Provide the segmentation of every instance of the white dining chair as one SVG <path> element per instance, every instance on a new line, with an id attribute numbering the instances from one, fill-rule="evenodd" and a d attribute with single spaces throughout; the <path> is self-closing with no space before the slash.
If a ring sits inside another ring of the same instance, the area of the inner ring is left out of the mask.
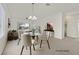
<path id="1" fill-rule="evenodd" d="M 50 50 L 49 39 L 49 33 L 45 32 L 47 31 L 42 31 L 41 35 L 39 36 L 40 42 L 41 40 L 40 45 L 40 49 L 42 45 L 42 41 L 47 41 L 48 47 Z"/>
<path id="2" fill-rule="evenodd" d="M 39 26 L 37 26 L 35 31 L 35 35 L 38 43 L 39 36 L 41 33 L 41 27 Z"/>
<path id="3" fill-rule="evenodd" d="M 19 45 L 21 38 L 21 34 L 26 33 L 31 33 L 29 31 L 31 30 L 27 29 L 18 29 L 18 40 L 19 38 L 18 45 Z"/>
<path id="4" fill-rule="evenodd" d="M 33 30 L 32 28 L 32 32 L 30 32 L 31 35 L 33 39 L 36 39 L 37 43 L 39 38 L 38 36 L 40 35 L 41 31 L 39 25 L 37 28 L 36 26 Z"/>
<path id="5" fill-rule="evenodd" d="M 22 44 L 23 44 L 22 49 L 20 54 L 21 56 L 24 48 L 25 46 L 26 48 L 29 47 L 30 51 L 30 56 L 32 53 L 31 46 L 33 46 L 34 51 L 35 49 L 35 45 L 34 47 L 35 40 L 33 40 L 31 36 L 29 36 L 31 35 L 27 33 L 23 33 L 21 36 Z"/>
<path id="6" fill-rule="evenodd" d="M 19 45 L 21 39 L 21 35 L 23 32 L 23 30 L 17 30 L 18 32 L 18 40 L 19 38 L 18 45 Z"/>

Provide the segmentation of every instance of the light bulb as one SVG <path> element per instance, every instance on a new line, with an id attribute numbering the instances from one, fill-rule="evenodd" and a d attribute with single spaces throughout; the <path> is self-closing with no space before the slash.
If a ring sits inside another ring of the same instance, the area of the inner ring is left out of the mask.
<path id="1" fill-rule="evenodd" d="M 29 16 L 28 19 L 32 19 L 32 16 Z"/>
<path id="2" fill-rule="evenodd" d="M 33 16 L 32 20 L 37 20 L 37 17 L 35 16 Z"/>

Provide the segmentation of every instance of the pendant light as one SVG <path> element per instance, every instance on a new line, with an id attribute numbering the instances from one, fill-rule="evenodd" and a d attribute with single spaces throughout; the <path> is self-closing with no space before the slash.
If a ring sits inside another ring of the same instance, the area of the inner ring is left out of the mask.
<path id="1" fill-rule="evenodd" d="M 37 20 L 37 18 L 34 14 L 34 3 L 32 3 L 32 15 L 27 18 L 30 20 Z"/>

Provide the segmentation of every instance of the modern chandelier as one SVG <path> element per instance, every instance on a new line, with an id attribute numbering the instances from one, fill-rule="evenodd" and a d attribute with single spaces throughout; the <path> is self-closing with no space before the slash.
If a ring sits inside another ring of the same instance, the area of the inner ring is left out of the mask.
<path id="1" fill-rule="evenodd" d="M 34 14 L 34 4 L 36 3 L 32 3 L 32 15 L 31 15 L 27 18 L 30 20 L 37 20 L 37 18 Z"/>

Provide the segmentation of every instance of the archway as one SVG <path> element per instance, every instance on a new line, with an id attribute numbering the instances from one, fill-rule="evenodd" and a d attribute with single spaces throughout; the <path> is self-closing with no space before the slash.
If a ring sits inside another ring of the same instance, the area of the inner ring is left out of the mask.
<path id="1" fill-rule="evenodd" d="M 0 49 L 0 53 L 1 55 L 6 45 L 7 41 L 7 37 L 8 27 L 8 22 L 6 17 L 5 19 L 6 14 L 5 16 L 5 11 L 2 4 L 0 4 L 0 46 L 1 44 Z"/>
<path id="2" fill-rule="evenodd" d="M 0 5 L 0 36 L 3 35 L 4 31 L 4 25 L 5 15 L 4 10 L 1 4 Z"/>

